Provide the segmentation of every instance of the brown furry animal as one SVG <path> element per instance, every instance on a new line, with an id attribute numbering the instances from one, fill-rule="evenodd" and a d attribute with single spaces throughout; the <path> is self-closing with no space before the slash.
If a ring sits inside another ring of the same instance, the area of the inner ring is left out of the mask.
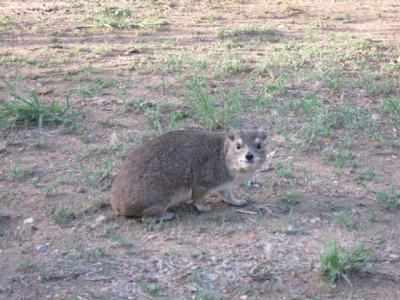
<path id="1" fill-rule="evenodd" d="M 168 208 L 184 202 L 193 203 L 198 210 L 203 212 L 210 211 L 210 207 L 196 203 L 206 195 L 212 193 L 220 193 L 227 203 L 236 206 L 242 206 L 246 204 L 246 200 L 236 199 L 232 193 L 232 189 L 250 178 L 265 160 L 265 147 L 267 134 L 265 130 L 245 130 L 237 131 L 229 128 L 226 132 L 212 133 L 200 130 L 183 130 L 171 132 L 147 142 L 132 152 L 124 163 L 113 185 L 111 199 L 111 204 L 114 210 L 120 215 L 137 217 L 151 217 L 155 216 L 170 219 L 173 215 L 167 212 Z"/>

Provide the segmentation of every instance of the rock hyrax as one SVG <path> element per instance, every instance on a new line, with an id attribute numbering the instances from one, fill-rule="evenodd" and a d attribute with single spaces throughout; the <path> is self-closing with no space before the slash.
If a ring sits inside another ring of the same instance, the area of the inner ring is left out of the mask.
<path id="1" fill-rule="evenodd" d="M 193 203 L 198 210 L 203 212 L 211 210 L 209 206 L 199 204 L 198 201 L 208 194 L 219 193 L 227 203 L 236 206 L 242 206 L 246 204 L 246 200 L 235 198 L 232 192 L 234 187 L 248 180 L 265 161 L 265 149 L 267 133 L 264 129 L 252 130 L 239 130 L 229 129 L 224 132 L 211 133 L 200 130 L 181 130 L 167 133 L 152 140 L 140 146 L 132 152 L 124 163 L 112 187 L 111 204 L 114 210 L 120 215 L 136 217 L 162 217 L 166 219 L 173 217 L 166 209 L 181 203 Z"/>

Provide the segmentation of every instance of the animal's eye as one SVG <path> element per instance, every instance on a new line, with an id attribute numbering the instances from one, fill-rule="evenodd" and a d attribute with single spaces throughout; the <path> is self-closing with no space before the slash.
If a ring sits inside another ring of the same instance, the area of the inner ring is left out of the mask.
<path id="1" fill-rule="evenodd" d="M 241 145 L 240 144 L 236 144 L 236 149 L 241 149 Z"/>
<path id="2" fill-rule="evenodd" d="M 257 149 L 261 149 L 261 144 L 259 143 L 257 143 L 256 146 Z"/>

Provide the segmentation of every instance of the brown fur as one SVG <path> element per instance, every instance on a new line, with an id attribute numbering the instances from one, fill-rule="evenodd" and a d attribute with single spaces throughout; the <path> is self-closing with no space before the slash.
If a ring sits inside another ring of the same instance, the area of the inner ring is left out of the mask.
<path id="1" fill-rule="evenodd" d="M 139 217 L 160 216 L 164 214 L 169 207 L 185 202 L 195 202 L 211 192 L 219 192 L 229 204 L 240 206 L 246 204 L 244 200 L 236 199 L 232 196 L 231 189 L 236 185 L 245 181 L 261 166 L 265 159 L 265 144 L 266 132 L 259 130 L 237 131 L 231 129 L 226 132 L 214 133 L 198 130 L 183 130 L 171 132 L 147 142 L 133 151 L 124 163 L 113 185 L 111 199 L 111 203 L 114 210 L 121 215 Z M 250 152 L 254 154 L 254 163 L 247 163 L 245 155 Z M 257 149 L 257 144 L 261 145 L 261 149 Z M 236 149 L 240 143 L 240 149 Z"/>

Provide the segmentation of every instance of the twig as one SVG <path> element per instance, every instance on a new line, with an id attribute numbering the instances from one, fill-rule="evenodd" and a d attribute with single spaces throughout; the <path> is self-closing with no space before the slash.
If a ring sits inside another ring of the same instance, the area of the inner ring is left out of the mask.
<path id="1" fill-rule="evenodd" d="M 87 278 L 83 278 L 83 280 L 88 281 L 109 281 L 114 277 L 106 277 L 102 276 L 104 277 L 99 276 L 101 277 Z"/>
<path id="2" fill-rule="evenodd" d="M 255 211 L 246 210 L 236 209 L 235 211 L 242 214 L 252 215 L 256 215 L 259 214 Z"/>

